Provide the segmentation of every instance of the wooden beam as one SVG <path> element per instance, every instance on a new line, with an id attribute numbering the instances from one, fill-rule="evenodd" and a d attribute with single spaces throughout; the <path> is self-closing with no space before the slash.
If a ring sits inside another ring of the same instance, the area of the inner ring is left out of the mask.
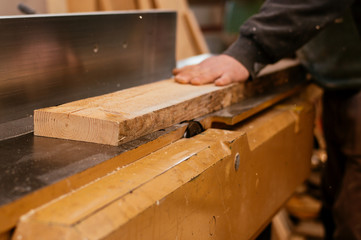
<path id="1" fill-rule="evenodd" d="M 112 2 L 108 0 L 98 0 L 98 6 L 100 11 L 112 11 L 113 9 Z"/>
<path id="2" fill-rule="evenodd" d="M 210 53 L 206 42 L 203 36 L 197 21 L 192 13 L 186 0 L 171 0 L 173 1 L 165 0 L 154 0 L 155 6 L 158 9 L 172 10 L 176 10 L 178 14 L 177 23 L 176 56 L 177 60 L 185 59 L 189 57 L 206 53 Z"/>
<path id="3" fill-rule="evenodd" d="M 115 0 L 99 0 L 99 4 L 100 8 L 99 10 L 109 11 L 122 10 L 132 10 L 137 9 L 136 2 L 135 0 L 125 0 L 127 1 L 121 0 L 123 1 Z"/>
<path id="4" fill-rule="evenodd" d="M 95 0 L 67 0 L 68 10 L 68 12 L 93 12 L 98 10 L 97 7 L 97 1 Z"/>
<path id="5" fill-rule="evenodd" d="M 186 22 L 194 40 L 194 42 L 196 46 L 199 53 L 208 53 L 209 51 L 207 44 L 199 26 L 197 22 L 197 20 L 195 16 L 191 10 L 188 10 L 186 16 L 185 14 L 186 20 Z"/>
<path id="6" fill-rule="evenodd" d="M 136 0 L 118 1 L 120 0 L 112 0 L 113 2 L 114 11 L 115 10 L 133 10 L 137 9 L 136 2 Z"/>
<path id="7" fill-rule="evenodd" d="M 47 13 L 64 13 L 68 12 L 68 4 L 67 0 L 48 0 L 46 1 L 47 9 Z"/>
<path id="8" fill-rule="evenodd" d="M 220 109 L 230 105 L 239 101 L 243 98 L 243 84 L 235 84 L 224 87 L 217 87 L 212 84 L 200 86 L 185 85 L 179 84 L 170 79 L 136 87 L 113 93 L 73 102 L 55 107 L 36 110 L 34 116 L 34 135 L 52 137 L 113 145 L 117 145 L 137 138 L 144 135 L 186 120 L 190 120 Z"/>
<path id="9" fill-rule="evenodd" d="M 139 9 L 144 10 L 151 9 L 155 8 L 155 5 L 153 0 L 136 0 L 138 10 Z"/>
<path id="10" fill-rule="evenodd" d="M 97 11 L 97 0 L 46 0 L 47 6 L 47 12 L 50 13 L 58 13 L 77 12 L 90 12 Z"/>

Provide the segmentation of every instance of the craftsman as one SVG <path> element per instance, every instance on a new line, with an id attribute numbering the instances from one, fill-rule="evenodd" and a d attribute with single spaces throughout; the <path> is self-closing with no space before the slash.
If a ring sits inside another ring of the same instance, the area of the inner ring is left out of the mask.
<path id="1" fill-rule="evenodd" d="M 213 82 L 217 85 L 225 85 L 235 82 L 240 82 L 252 79 L 266 64 L 273 63 L 282 58 L 292 55 L 296 52 L 302 62 L 314 76 L 316 82 L 325 89 L 323 100 L 323 124 L 327 147 L 328 159 L 322 178 L 323 202 L 322 216 L 326 231 L 326 239 L 361 239 L 361 87 L 361 0 L 266 0 L 259 13 L 250 18 L 240 29 L 240 35 L 236 42 L 232 45 L 221 55 L 209 58 L 199 64 L 174 70 L 175 80 L 181 83 L 199 85 Z"/>

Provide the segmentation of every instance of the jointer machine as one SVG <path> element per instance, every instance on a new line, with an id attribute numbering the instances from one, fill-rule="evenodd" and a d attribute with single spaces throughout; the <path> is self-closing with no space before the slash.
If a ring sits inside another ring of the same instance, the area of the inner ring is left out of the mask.
<path id="1" fill-rule="evenodd" d="M 176 13 L 166 11 L 120 12 L 10 17 L 1 17 L 0 92 L 0 239 L 135 239 L 253 239 L 268 225 L 271 219 L 309 174 L 312 145 L 314 110 L 303 93 L 307 92 L 306 73 L 298 64 L 283 62 L 266 68 L 258 78 L 245 84 L 236 84 L 225 87 L 180 85 L 169 79 L 175 64 L 175 43 Z M 108 125 L 117 130 L 125 118 L 126 124 L 125 132 L 108 132 Z M 84 107 L 70 111 L 79 98 L 76 103 Z M 90 128 L 80 121 L 92 121 Z M 92 117 L 96 108 L 98 118 Z M 79 124 L 72 127 L 72 119 Z M 100 122 L 101 117 L 105 117 L 107 122 Z M 34 109 L 44 109 L 34 113 Z M 115 138 L 108 139 L 109 134 Z"/>

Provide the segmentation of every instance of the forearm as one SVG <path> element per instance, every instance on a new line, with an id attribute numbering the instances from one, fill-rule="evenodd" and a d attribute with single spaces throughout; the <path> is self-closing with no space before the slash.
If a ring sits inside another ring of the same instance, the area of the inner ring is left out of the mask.
<path id="1" fill-rule="evenodd" d="M 294 52 L 306 43 L 325 27 L 343 14 L 346 9 L 352 5 L 353 0 L 346 0 L 342 1 L 338 0 L 267 0 L 258 13 L 251 18 L 241 27 L 239 39 L 224 52 L 229 55 L 235 58 L 243 64 L 254 77 L 262 65 L 274 62 Z"/>

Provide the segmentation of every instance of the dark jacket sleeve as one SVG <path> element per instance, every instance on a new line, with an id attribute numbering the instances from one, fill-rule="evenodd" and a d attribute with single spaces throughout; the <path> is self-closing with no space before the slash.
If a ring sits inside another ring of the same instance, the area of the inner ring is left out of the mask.
<path id="1" fill-rule="evenodd" d="M 266 0 L 261 8 L 259 13 L 250 18 L 240 29 L 240 35 L 237 41 L 230 46 L 224 53 L 235 58 L 243 64 L 249 71 L 253 78 L 264 65 L 278 61 L 280 59 L 290 55 L 306 43 L 331 22 L 342 16 L 346 9 L 351 6 L 354 0 Z"/>

